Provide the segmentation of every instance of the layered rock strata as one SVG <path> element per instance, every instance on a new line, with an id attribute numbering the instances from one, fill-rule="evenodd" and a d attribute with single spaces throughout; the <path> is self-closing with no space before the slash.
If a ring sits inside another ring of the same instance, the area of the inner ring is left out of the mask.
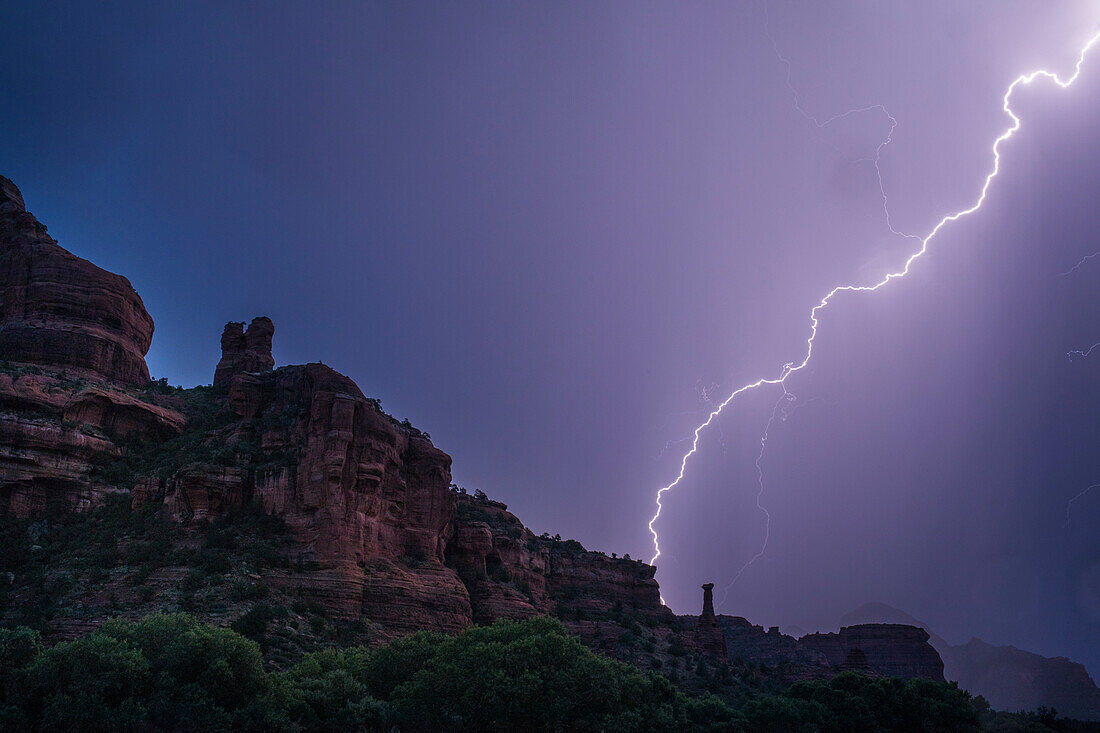
<path id="1" fill-rule="evenodd" d="M 121 455 L 120 441 L 137 435 L 159 440 L 180 433 L 186 420 L 174 403 L 149 392 L 151 384 L 144 358 L 152 338 L 153 322 L 127 278 L 105 271 L 61 248 L 26 208 L 21 194 L 11 181 L 0 176 L 0 512 L 26 516 L 52 508 L 86 509 L 99 504 L 106 493 L 130 489 L 97 470 Z"/>
<path id="2" fill-rule="evenodd" d="M 0 359 L 12 362 L 67 368 L 73 371 L 127 386 L 142 386 L 150 380 L 144 357 L 151 343 L 154 323 L 127 278 L 104 270 L 60 247 L 38 220 L 26 210 L 22 195 L 11 181 L 0 176 Z"/>

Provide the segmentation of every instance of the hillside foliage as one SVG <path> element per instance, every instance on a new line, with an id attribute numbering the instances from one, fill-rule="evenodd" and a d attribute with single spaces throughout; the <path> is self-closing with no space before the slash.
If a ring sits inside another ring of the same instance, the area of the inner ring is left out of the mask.
<path id="1" fill-rule="evenodd" d="M 362 647 L 314 652 L 285 672 L 266 672 L 258 644 L 229 629 L 207 625 L 186 614 L 155 614 L 136 621 L 113 620 L 86 637 L 45 648 L 36 631 L 26 628 L 0 629 L 0 729 L 21 731 L 260 730 L 285 731 L 822 731 L 979 731 L 978 714 L 968 695 L 949 684 L 915 680 L 871 679 L 848 672 L 828 681 L 796 683 L 785 694 L 755 699 L 737 709 L 711 695 L 690 696 L 660 675 L 597 654 L 568 634 L 561 622 L 545 617 L 473 628 L 453 637 L 424 631 L 371 651 Z"/>

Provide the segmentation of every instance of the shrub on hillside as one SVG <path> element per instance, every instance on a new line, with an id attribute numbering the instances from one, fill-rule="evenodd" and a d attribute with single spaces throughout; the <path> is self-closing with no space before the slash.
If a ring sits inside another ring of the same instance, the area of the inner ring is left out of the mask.
<path id="1" fill-rule="evenodd" d="M 425 631 L 371 651 L 360 647 L 313 653 L 285 673 L 265 672 L 258 645 L 232 630 L 208 626 L 185 614 L 158 614 L 136 621 L 113 620 L 86 637 L 44 649 L 36 631 L 0 629 L 0 730 L 132 731 L 157 730 L 292 731 L 799 731 L 826 733 L 845 731 L 978 731 L 976 710 L 968 695 L 953 685 L 928 681 L 872 678 L 848 673 L 826 681 L 796 683 L 784 695 L 753 698 L 739 710 L 711 695 L 691 697 L 664 677 L 596 654 L 567 633 L 561 622 L 543 617 L 470 629 L 453 637 Z"/>

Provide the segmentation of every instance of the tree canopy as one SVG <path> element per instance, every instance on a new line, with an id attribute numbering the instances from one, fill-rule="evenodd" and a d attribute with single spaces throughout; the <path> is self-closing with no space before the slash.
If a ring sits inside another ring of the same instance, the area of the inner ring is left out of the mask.
<path id="1" fill-rule="evenodd" d="M 137 621 L 113 620 L 83 638 L 45 648 L 36 632 L 23 628 L 0 630 L 0 727 L 6 730 L 81 731 L 196 730 L 227 731 L 686 731 L 913 731 L 978 731 L 978 716 L 968 695 L 952 684 L 841 674 L 830 680 L 795 683 L 784 695 L 759 697 L 737 708 L 712 695 L 690 696 L 663 676 L 597 654 L 570 635 L 559 621 L 543 617 L 473 628 L 453 637 L 424 631 L 371 651 L 360 647 L 311 653 L 286 672 L 265 672 L 259 646 L 232 630 L 203 624 L 187 614 L 156 614 Z"/>

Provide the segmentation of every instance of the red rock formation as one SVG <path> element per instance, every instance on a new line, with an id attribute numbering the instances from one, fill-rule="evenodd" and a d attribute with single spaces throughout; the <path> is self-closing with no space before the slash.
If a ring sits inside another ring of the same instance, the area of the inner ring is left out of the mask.
<path id="1" fill-rule="evenodd" d="M 275 363 L 272 353 L 272 340 L 274 332 L 274 325 L 270 318 L 263 316 L 254 318 L 246 331 L 243 322 L 230 322 L 226 324 L 221 339 L 222 356 L 216 368 L 213 383 L 215 387 L 230 385 L 233 377 L 239 374 L 257 373 L 272 370 Z"/>
<path id="2" fill-rule="evenodd" d="M 14 362 L 64 367 L 79 373 L 126 385 L 144 385 L 150 378 L 144 359 L 151 342 L 154 324 L 127 278 L 101 269 L 61 248 L 46 232 L 46 228 L 26 211 L 21 194 L 11 181 L 0 176 L 0 359 Z"/>
<path id="3" fill-rule="evenodd" d="M 597 552 L 571 551 L 565 542 L 553 547 L 550 553 L 551 564 L 548 581 L 548 590 L 560 613 L 604 614 L 621 612 L 629 617 L 667 622 L 673 618 L 672 612 L 660 602 L 659 586 L 654 577 L 656 568 L 639 561 L 621 558 L 612 558 Z"/>
<path id="4" fill-rule="evenodd" d="M 350 379 L 319 363 L 259 373 L 239 373 L 230 378 L 228 405 L 241 420 L 224 429 L 215 439 L 241 452 L 240 471 L 219 471 L 212 467 L 190 467 L 168 481 L 163 500 L 173 515 L 183 519 L 217 516 L 255 499 L 267 513 L 281 518 L 294 536 L 296 560 L 310 570 L 283 580 L 300 588 L 302 594 L 348 616 L 362 614 L 396 634 L 421 628 L 460 629 L 472 622 L 468 593 L 455 573 L 443 565 L 443 551 L 452 529 L 454 503 L 450 491 L 450 459 L 418 431 L 401 426 L 380 411 Z"/>
<path id="5" fill-rule="evenodd" d="M 122 452 L 113 440 L 133 434 L 166 437 L 179 433 L 185 422 L 183 415 L 166 405 L 153 404 L 108 383 L 97 384 L 74 379 L 66 372 L 54 373 L 38 370 L 30 373 L 16 371 L 0 374 L 0 513 L 27 516 L 44 511 L 48 507 L 66 507 L 83 510 L 99 504 L 106 493 L 131 489 L 129 485 L 120 486 L 96 477 L 94 469 L 118 458 Z"/>
<path id="6" fill-rule="evenodd" d="M 837 666 L 838 670 L 843 671 L 858 672 L 864 674 L 873 674 L 875 671 L 871 665 L 866 655 L 861 648 L 856 647 L 849 649 L 844 661 Z"/>
<path id="7" fill-rule="evenodd" d="M 859 649 L 864 656 L 854 655 L 859 660 L 865 659 L 869 668 L 880 674 L 908 678 L 923 678 L 943 680 L 943 662 L 934 648 L 928 643 L 929 635 L 925 630 L 913 626 L 898 624 L 862 624 L 840 628 L 840 632 L 809 634 L 798 639 L 799 646 L 821 654 L 831 666 L 839 668 L 850 662 L 849 656 L 853 649 Z"/>
<path id="8" fill-rule="evenodd" d="M 104 492 L 112 489 L 93 484 L 87 477 L 93 462 L 98 456 L 118 455 L 117 448 L 107 439 L 87 433 L 77 427 L 69 427 L 51 420 L 0 413 L 0 514 L 11 514 L 23 517 L 39 513 L 56 506 L 66 506 L 76 510 L 85 510 L 99 503 Z"/>
<path id="9" fill-rule="evenodd" d="M 69 254 L 48 237 L 9 180 L 0 178 L 0 483 L 0 513 L 30 515 L 58 503 L 78 510 L 97 504 L 108 491 L 131 491 L 132 505 L 161 505 L 163 515 L 188 526 L 225 517 L 253 503 L 285 523 L 287 566 L 266 570 L 265 583 L 288 596 L 317 602 L 340 615 L 370 621 L 372 638 L 378 641 L 424 628 L 455 632 L 473 623 L 552 612 L 564 618 L 576 632 L 604 648 L 630 625 L 660 628 L 654 639 L 724 657 L 729 633 L 714 613 L 708 583 L 702 616 L 693 631 L 661 603 L 654 566 L 585 550 L 578 542 L 535 536 L 502 504 L 450 490 L 450 459 L 421 432 L 384 414 L 350 379 L 319 363 L 273 370 L 271 320 L 263 317 L 225 327 L 214 389 L 196 388 L 185 395 L 165 395 L 150 387 L 144 359 L 154 326 L 128 281 Z M 875 669 L 920 676 L 936 665 L 908 626 L 885 632 L 853 627 L 806 645 L 821 647 L 818 657 L 837 666 L 859 647 Z"/>
<path id="10" fill-rule="evenodd" d="M 499 618 L 520 618 L 540 613 L 555 613 L 570 619 L 599 618 L 614 615 L 671 622 L 674 616 L 661 602 L 653 566 L 629 559 L 609 557 L 601 553 L 587 551 L 577 542 L 536 536 L 499 502 L 464 494 L 456 494 L 457 506 L 454 532 L 446 550 L 447 564 L 456 570 L 468 589 L 475 621 L 487 623 Z"/>
<path id="11" fill-rule="evenodd" d="M 247 471 L 237 466 L 211 466 L 199 465 L 186 467 L 175 473 L 166 483 L 163 502 L 169 517 L 179 522 L 208 521 L 244 507 Z"/>
<path id="12" fill-rule="evenodd" d="M 12 182 L 0 176 L 0 412 L 0 512 L 26 516 L 56 505 L 81 510 L 98 504 L 107 492 L 131 489 L 96 478 L 94 468 L 117 458 L 121 452 L 115 441 L 135 434 L 156 439 L 178 434 L 186 421 L 169 399 L 157 399 L 142 389 L 150 385 L 145 359 L 154 325 L 128 279 L 105 271 L 59 247 L 33 215 L 26 211 L 21 194 Z"/>
<path id="13" fill-rule="evenodd" d="M 704 592 L 702 613 L 699 617 L 695 631 L 695 645 L 702 651 L 712 656 L 724 659 L 728 657 L 727 645 L 714 612 L 713 603 L 713 583 L 707 583 L 702 586 Z"/>

